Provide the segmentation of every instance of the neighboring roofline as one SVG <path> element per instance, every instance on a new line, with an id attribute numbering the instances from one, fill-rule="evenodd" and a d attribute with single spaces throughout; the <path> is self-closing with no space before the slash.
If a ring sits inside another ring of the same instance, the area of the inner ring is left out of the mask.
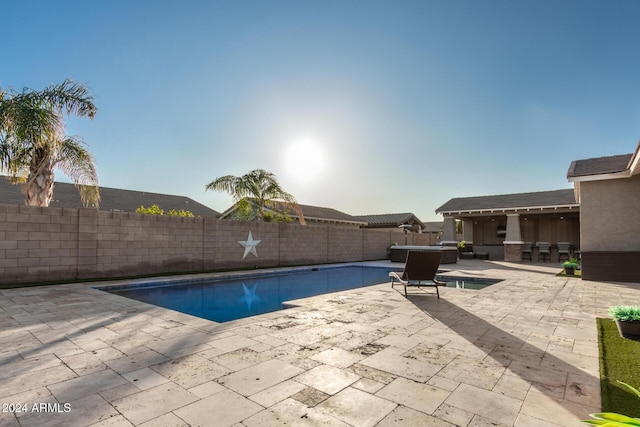
<path id="1" fill-rule="evenodd" d="M 383 214 L 355 215 L 354 217 L 361 219 L 367 224 L 367 228 L 385 228 L 398 227 L 399 225 L 406 224 L 406 221 L 414 220 L 414 225 L 418 225 L 420 229 L 424 229 L 426 226 L 414 213 L 410 212 L 400 212 L 402 213 Z M 397 217 L 401 216 L 403 217 L 402 221 L 377 222 L 380 218 Z M 375 218 L 377 220 L 373 222 L 367 221 L 367 217 L 369 219 Z"/>
<path id="2" fill-rule="evenodd" d="M 332 218 L 321 218 L 304 215 L 304 220 L 310 220 L 320 222 L 341 224 L 364 225 L 368 225 L 368 222 L 355 221 L 351 221 Z M 237 210 L 237 202 L 230 207 L 219 215 L 218 219 L 224 219 L 235 211 Z M 300 218 L 294 213 L 286 213 L 291 217 L 296 220 Z M 265 206 L 265 210 L 275 213 L 278 212 Z M 254 201 L 249 201 L 252 203 L 255 205 Z"/>
<path id="3" fill-rule="evenodd" d="M 461 215 L 486 214 L 504 213 L 511 212 L 516 213 L 538 211 L 544 211 L 572 210 L 580 207 L 579 202 L 574 204 L 558 205 L 534 206 L 511 207 L 497 208 L 475 209 L 466 210 L 468 209 L 461 210 L 441 211 L 436 212 L 444 216 Z"/>
<path id="4" fill-rule="evenodd" d="M 320 218 L 305 216 L 304 218 L 307 220 L 312 220 L 321 222 L 334 223 L 350 224 L 359 225 L 368 225 L 368 223 L 366 222 L 354 221 L 341 220 L 337 219 L 324 218 Z M 294 218 L 297 218 L 297 215 L 293 215 Z"/>
<path id="5" fill-rule="evenodd" d="M 191 211 L 194 215 L 207 218 L 217 218 L 220 214 L 216 210 L 186 195 L 161 193 L 151 191 L 110 187 L 104 186 L 98 186 L 101 198 L 98 208 L 93 205 L 86 206 L 82 203 L 79 192 L 74 184 L 55 180 L 53 196 L 48 207 L 60 209 L 72 209 L 83 208 L 94 209 L 105 212 L 123 212 L 134 213 L 141 205 L 150 206 L 156 204 L 166 211 L 172 209 L 179 210 L 183 209 Z M 24 205 L 24 196 L 21 192 L 20 185 L 10 184 L 11 177 L 0 173 L 0 202 L 4 204 Z"/>

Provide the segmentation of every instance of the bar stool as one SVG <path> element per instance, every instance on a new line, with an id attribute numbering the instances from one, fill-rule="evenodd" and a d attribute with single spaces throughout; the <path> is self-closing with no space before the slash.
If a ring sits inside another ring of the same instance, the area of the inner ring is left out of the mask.
<path id="1" fill-rule="evenodd" d="M 570 253 L 570 242 L 559 242 L 557 243 L 558 251 L 558 262 L 561 262 L 563 257 L 565 257 L 567 261 L 571 258 Z"/>
<path id="2" fill-rule="evenodd" d="M 522 245 L 522 258 L 524 262 L 525 257 L 528 257 L 529 261 L 532 261 L 532 243 L 530 242 L 524 242 Z"/>
<path id="3" fill-rule="evenodd" d="M 546 260 L 550 261 L 550 246 L 549 242 L 537 242 L 536 245 L 537 245 L 539 250 L 538 253 L 538 261 L 540 261 L 541 256 L 543 261 L 544 261 L 546 257 Z"/>

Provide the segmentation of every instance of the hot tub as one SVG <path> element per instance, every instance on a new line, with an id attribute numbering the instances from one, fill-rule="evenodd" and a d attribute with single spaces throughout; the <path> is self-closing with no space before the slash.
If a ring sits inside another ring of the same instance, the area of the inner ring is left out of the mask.
<path id="1" fill-rule="evenodd" d="M 390 248 L 390 260 L 393 262 L 405 262 L 408 250 L 425 251 L 442 251 L 442 255 L 441 264 L 456 263 L 458 258 L 458 251 L 456 247 L 440 246 L 399 246 L 397 245 Z"/>

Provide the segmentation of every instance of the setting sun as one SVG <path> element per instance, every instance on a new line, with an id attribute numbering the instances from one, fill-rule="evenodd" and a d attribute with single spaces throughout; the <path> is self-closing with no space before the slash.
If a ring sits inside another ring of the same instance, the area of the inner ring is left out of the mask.
<path id="1" fill-rule="evenodd" d="M 321 174 L 324 169 L 324 153 L 321 146 L 315 141 L 311 139 L 302 139 L 294 142 L 287 147 L 285 154 L 285 164 L 287 172 L 298 180 L 307 183 L 315 181 Z"/>

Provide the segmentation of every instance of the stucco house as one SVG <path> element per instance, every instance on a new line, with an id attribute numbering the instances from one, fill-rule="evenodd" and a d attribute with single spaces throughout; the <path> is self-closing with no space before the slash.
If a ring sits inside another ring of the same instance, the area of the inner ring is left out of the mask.
<path id="1" fill-rule="evenodd" d="M 580 248 L 579 205 L 571 188 L 548 191 L 469 197 L 453 198 L 438 208 L 435 212 L 443 215 L 444 219 L 442 245 L 457 245 L 455 220 L 463 221 L 463 239 L 468 244 L 472 245 L 475 251 L 481 251 L 488 254 L 490 259 L 513 261 L 522 261 L 522 247 L 525 242 L 531 242 L 535 248 L 531 260 L 537 260 L 535 242 L 548 242 L 553 246 L 559 242 L 570 242 L 575 249 Z M 550 260 L 557 260 L 557 254 L 552 251 Z"/>
<path id="2" fill-rule="evenodd" d="M 580 223 L 582 270 L 582 277 L 586 280 L 640 282 L 640 143 L 634 153 L 572 161 L 567 174 L 567 179 L 574 184 L 576 197 L 580 205 Z"/>

